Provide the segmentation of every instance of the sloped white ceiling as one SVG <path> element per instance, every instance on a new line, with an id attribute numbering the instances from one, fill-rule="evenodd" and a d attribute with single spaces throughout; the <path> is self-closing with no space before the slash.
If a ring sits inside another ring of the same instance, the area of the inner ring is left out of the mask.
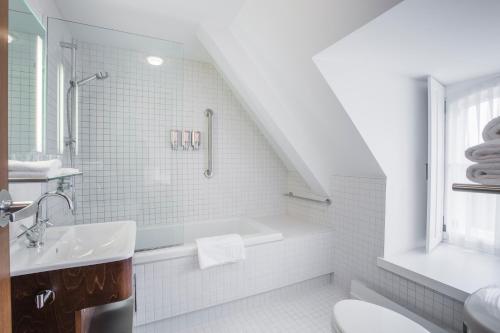
<path id="1" fill-rule="evenodd" d="M 203 24 L 200 37 L 216 62 L 249 105 L 261 104 L 259 108 L 250 108 L 268 133 L 273 133 L 276 143 L 292 161 L 302 161 L 293 163 L 295 168 L 316 192 L 326 195 L 329 191 L 329 178 L 333 174 L 364 176 L 384 176 L 380 167 L 349 118 L 313 63 L 312 58 L 315 54 L 372 19 L 399 1 L 382 0 L 369 2 L 358 0 L 273 0 L 254 0 L 246 2 L 230 26 Z M 285 142 L 279 138 L 286 138 Z"/>
<path id="2" fill-rule="evenodd" d="M 114 29 L 142 34 L 150 36 L 183 43 L 186 57 L 197 60 L 210 61 L 208 54 L 198 40 L 196 34 L 200 22 L 226 22 L 232 20 L 245 0 L 212 0 L 208 1 L 198 0 L 86 0 L 55 0 L 63 18 L 69 20 Z"/>
<path id="3" fill-rule="evenodd" d="M 318 194 L 329 194 L 329 177 L 333 174 L 364 176 L 385 176 L 382 170 L 355 127 L 313 63 L 312 56 L 395 5 L 400 0 L 263 0 L 217 0 L 213 1 L 191 0 L 85 0 L 56 0 L 62 14 L 65 19 L 184 42 L 186 57 L 203 60 L 213 59 L 218 68 L 224 73 L 278 153 L 290 167 L 296 169 Z"/>

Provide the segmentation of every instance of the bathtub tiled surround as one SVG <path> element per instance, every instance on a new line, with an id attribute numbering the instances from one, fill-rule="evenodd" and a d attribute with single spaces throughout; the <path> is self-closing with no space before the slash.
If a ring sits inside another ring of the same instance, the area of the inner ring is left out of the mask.
<path id="1" fill-rule="evenodd" d="M 81 183 L 77 184 L 78 224 L 130 219 L 137 221 L 139 227 L 154 224 L 180 223 L 238 216 L 261 216 L 281 214 L 285 212 L 286 168 L 235 97 L 223 78 L 211 64 L 188 60 L 168 60 L 161 66 L 152 66 L 145 62 L 145 53 L 78 41 L 78 76 L 82 77 L 104 70 L 109 72 L 109 79 L 102 81 L 94 81 L 80 90 L 80 144 L 77 165 L 84 174 Z M 202 131 L 200 151 L 172 150 L 170 144 L 171 129 Z M 214 176 L 209 180 L 202 174 L 206 168 L 207 154 L 206 138 L 207 120 L 205 114 L 207 108 L 214 109 Z"/>
<path id="2" fill-rule="evenodd" d="M 286 237 L 281 241 L 271 242 L 248 247 L 246 260 L 238 263 L 216 267 L 206 270 L 200 270 L 198 264 L 196 255 L 142 264 L 134 266 L 137 284 L 137 312 L 135 316 L 135 325 L 138 326 L 179 315 L 255 295 L 304 281 L 333 272 L 334 255 L 333 246 L 333 233 L 330 229 L 325 231 Z M 286 235 L 286 230 L 281 230 Z"/>
<path id="3" fill-rule="evenodd" d="M 254 296 L 183 315 L 141 326 L 135 328 L 135 333 L 192 333 L 211 332 L 215 333 L 226 332 L 252 332 L 256 333 L 291 332 L 303 333 L 307 332 L 322 333 L 329 333 L 331 325 L 331 310 L 336 302 L 349 296 L 341 290 L 333 286 L 330 274 Z"/>
<path id="4" fill-rule="evenodd" d="M 380 178 L 370 178 L 339 176 L 331 176 L 332 206 L 326 207 L 313 203 L 288 199 L 287 207 L 288 213 L 299 216 L 306 221 L 317 222 L 332 226 L 334 230 L 333 237 L 335 284 L 344 290 L 349 290 L 351 279 L 359 280 L 376 291 L 421 316 L 434 322 L 440 326 L 461 333 L 463 316 L 463 304 L 457 301 L 423 286 L 377 267 L 376 262 L 377 257 L 383 256 L 384 247 L 385 191 L 385 180 Z M 295 192 L 308 193 L 309 189 L 293 172 L 289 177 L 289 185 Z"/>

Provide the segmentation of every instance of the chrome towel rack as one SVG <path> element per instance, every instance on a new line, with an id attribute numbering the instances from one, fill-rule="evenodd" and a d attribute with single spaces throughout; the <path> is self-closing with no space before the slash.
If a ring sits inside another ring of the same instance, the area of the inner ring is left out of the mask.
<path id="1" fill-rule="evenodd" d="M 496 185 L 492 185 L 472 184 L 468 184 L 454 183 L 452 186 L 453 191 L 470 192 L 483 193 L 487 193 L 500 194 L 500 186 Z"/>
<path id="2" fill-rule="evenodd" d="M 213 117 L 214 113 L 211 109 L 207 109 L 205 112 L 208 121 L 207 136 L 208 136 L 207 141 L 208 157 L 207 164 L 207 168 L 204 173 L 205 177 L 210 179 L 213 175 L 213 144 L 212 139 L 213 133 Z"/>
<path id="3" fill-rule="evenodd" d="M 331 201 L 329 198 L 323 199 L 324 200 L 310 198 L 302 196 L 296 195 L 292 192 L 289 192 L 283 195 L 292 198 L 299 199 L 312 202 L 320 203 L 328 205 L 331 205 Z"/>

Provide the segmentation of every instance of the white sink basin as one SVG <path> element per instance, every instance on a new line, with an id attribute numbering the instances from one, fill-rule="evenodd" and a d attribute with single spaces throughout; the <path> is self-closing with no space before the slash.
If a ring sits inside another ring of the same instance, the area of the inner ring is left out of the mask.
<path id="1" fill-rule="evenodd" d="M 134 221 L 122 221 L 118 222 L 101 223 L 47 228 L 44 246 L 39 249 L 27 248 L 23 238 L 11 243 L 10 253 L 11 263 L 11 276 L 21 275 L 53 270 L 99 264 L 127 259 L 133 257 L 136 237 L 136 225 Z"/>

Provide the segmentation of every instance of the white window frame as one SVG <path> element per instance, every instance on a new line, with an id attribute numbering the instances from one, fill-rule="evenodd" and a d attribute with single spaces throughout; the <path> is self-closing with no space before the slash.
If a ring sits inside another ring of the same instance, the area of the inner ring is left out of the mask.
<path id="1" fill-rule="evenodd" d="M 452 103 L 463 94 L 485 86 L 487 87 L 493 83 L 489 81 L 494 80 L 497 85 L 500 74 L 494 74 L 454 84 L 446 87 L 434 78 L 429 76 L 427 80 L 428 86 L 428 153 L 427 176 L 427 213 L 426 236 L 426 252 L 429 253 L 442 242 L 448 239 L 446 230 L 448 225 L 445 206 L 447 201 L 447 196 L 452 190 L 444 187 L 451 184 L 447 180 L 447 172 L 448 158 L 446 149 L 447 117 L 447 98 L 449 97 Z M 478 251 L 483 252 L 483 248 L 463 244 L 463 246 Z M 436 154 L 436 150 L 441 151 L 441 153 Z M 453 244 L 462 245 L 454 241 Z M 448 232 L 452 232 L 451 228 Z M 484 251 L 488 253 L 491 251 Z"/>
<path id="2" fill-rule="evenodd" d="M 446 88 L 438 81 L 430 75 L 427 80 L 428 90 L 428 151 L 427 174 L 427 214 L 426 237 L 426 252 L 429 253 L 441 243 L 443 239 L 444 219 L 445 185 L 445 144 L 446 114 Z"/>

